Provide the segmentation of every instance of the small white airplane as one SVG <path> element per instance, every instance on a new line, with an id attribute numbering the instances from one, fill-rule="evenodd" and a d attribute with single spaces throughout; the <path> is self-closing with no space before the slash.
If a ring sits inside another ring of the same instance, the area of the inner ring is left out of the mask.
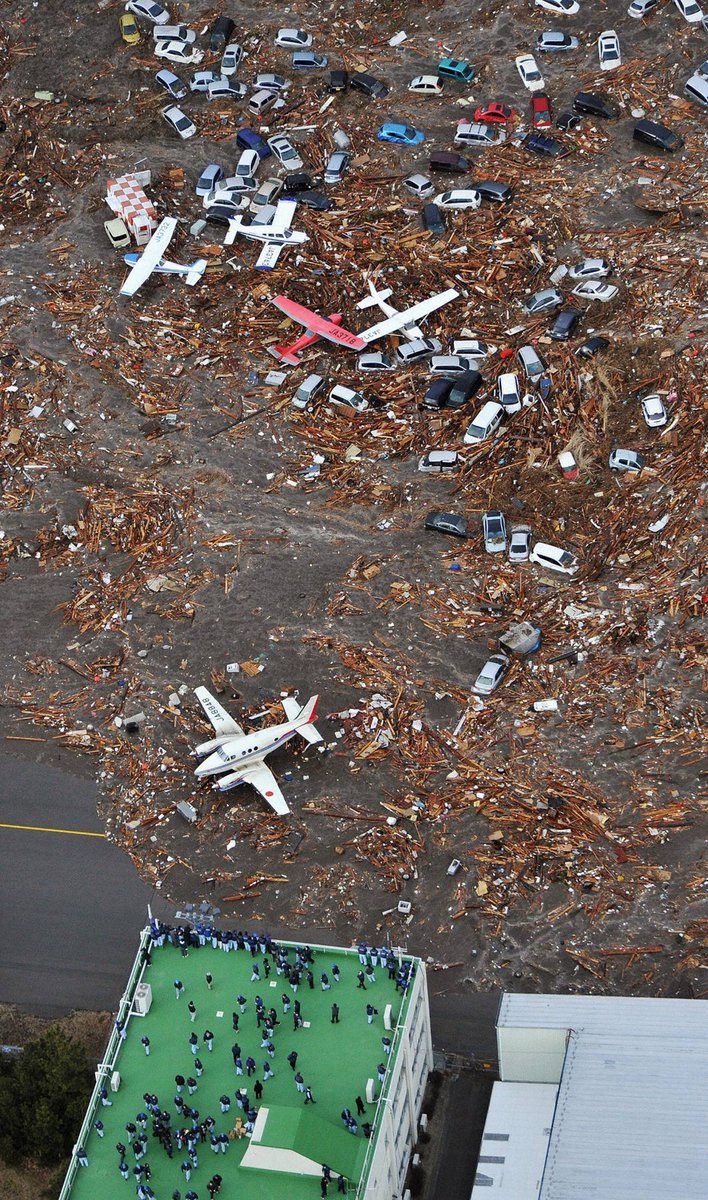
<path id="1" fill-rule="evenodd" d="M 377 324 L 356 334 L 340 325 L 341 317 L 338 313 L 326 318 L 283 295 L 274 296 L 270 302 L 304 327 L 307 333 L 290 346 L 276 345 L 269 347 L 269 353 L 280 360 L 296 366 L 300 361 L 298 351 L 310 345 L 320 337 L 353 350 L 363 350 L 369 343 L 406 327 L 412 331 L 412 322 L 428 315 L 459 297 L 457 289 L 448 289 L 415 304 L 405 311 L 393 310 L 393 314 Z"/>
<path id="2" fill-rule="evenodd" d="M 297 733 L 312 745 L 324 741 L 314 725 L 319 695 L 312 696 L 303 707 L 291 696 L 280 701 L 288 719 L 284 724 L 264 728 L 256 732 L 246 733 L 205 687 L 197 687 L 194 692 L 217 736 L 197 746 L 191 753 L 196 757 L 207 756 L 194 771 L 199 779 L 218 774 L 213 787 L 222 792 L 246 782 L 255 788 L 278 815 L 285 816 L 290 810 L 272 773 L 264 761 L 265 757 Z"/>
<path id="3" fill-rule="evenodd" d="M 173 217 L 165 217 L 160 224 L 126 278 L 120 290 L 120 296 L 133 296 L 146 281 L 161 262 L 173 236 L 177 225 L 177 219 Z"/>
<path id="4" fill-rule="evenodd" d="M 284 246 L 303 243 L 310 239 L 304 231 L 293 230 L 291 226 L 298 203 L 293 200 L 279 200 L 271 222 L 267 225 L 245 224 L 242 216 L 238 215 L 231 218 L 223 245 L 231 245 L 239 234 L 251 239 L 263 242 L 264 246 L 256 265 L 259 269 L 273 269 Z"/>
<path id="5" fill-rule="evenodd" d="M 185 285 L 194 286 L 201 279 L 207 266 L 207 260 L 200 258 L 189 264 L 179 264 L 163 258 L 158 263 L 153 270 L 158 273 L 175 274 L 184 276 Z M 137 252 L 128 252 L 123 257 L 126 264 L 132 267 L 139 263 L 142 256 Z"/>
<path id="6" fill-rule="evenodd" d="M 357 303 L 357 308 L 362 310 L 377 305 L 386 317 L 393 317 L 399 314 L 399 310 L 385 302 L 392 293 L 392 288 L 378 290 L 373 280 L 369 278 L 367 282 L 371 294 Z M 400 330 L 407 339 L 413 340 L 425 337 L 418 325 L 411 323 L 402 326 Z"/>

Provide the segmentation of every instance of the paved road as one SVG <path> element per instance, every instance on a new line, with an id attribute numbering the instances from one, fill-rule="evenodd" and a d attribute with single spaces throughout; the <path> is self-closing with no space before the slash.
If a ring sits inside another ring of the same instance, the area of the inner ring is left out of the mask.
<path id="1" fill-rule="evenodd" d="M 148 902 L 159 915 L 171 912 L 139 878 L 129 857 L 106 840 L 96 813 L 96 787 L 56 769 L 0 756 L 0 920 L 2 952 L 0 959 L 0 1002 L 13 1003 L 42 1016 L 57 1016 L 73 1009 L 113 1009 L 120 998 L 138 945 L 138 934 L 145 922 Z M 56 830 L 78 830 L 79 835 L 50 831 Z"/>

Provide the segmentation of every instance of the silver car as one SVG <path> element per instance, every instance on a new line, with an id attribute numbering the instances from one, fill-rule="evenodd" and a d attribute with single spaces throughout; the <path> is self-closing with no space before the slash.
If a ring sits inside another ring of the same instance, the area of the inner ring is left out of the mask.
<path id="1" fill-rule="evenodd" d="M 555 288 L 546 288 L 532 295 L 528 300 L 524 302 L 523 307 L 527 314 L 534 315 L 551 310 L 563 304 L 564 298 L 561 292 Z"/>
<path id="2" fill-rule="evenodd" d="M 509 562 L 526 562 L 529 557 L 531 542 L 531 529 L 530 525 L 520 524 L 511 526 L 509 549 Z"/>
<path id="3" fill-rule="evenodd" d="M 493 693 L 502 681 L 509 668 L 510 660 L 505 654 L 499 653 L 491 656 L 487 661 L 478 675 L 471 689 L 478 695 L 489 695 Z"/>
<path id="4" fill-rule="evenodd" d="M 338 150 L 331 155 L 326 165 L 324 176 L 324 184 L 331 185 L 341 182 L 350 160 L 351 156 L 349 152 Z"/>

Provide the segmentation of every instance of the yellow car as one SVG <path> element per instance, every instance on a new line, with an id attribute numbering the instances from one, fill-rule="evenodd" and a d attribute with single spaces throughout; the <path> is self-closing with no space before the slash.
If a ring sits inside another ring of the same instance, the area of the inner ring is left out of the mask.
<path id="1" fill-rule="evenodd" d="M 128 13 L 123 13 L 119 20 L 119 26 L 122 38 L 129 45 L 134 45 L 140 41 L 140 32 L 133 16 Z"/>

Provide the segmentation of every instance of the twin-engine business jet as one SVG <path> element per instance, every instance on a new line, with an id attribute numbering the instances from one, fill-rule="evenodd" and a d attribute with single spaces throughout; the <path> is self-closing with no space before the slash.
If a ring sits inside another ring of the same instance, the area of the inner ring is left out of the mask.
<path id="1" fill-rule="evenodd" d="M 296 365 L 300 361 L 296 352 L 320 337 L 352 350 L 361 351 L 370 343 L 398 330 L 408 330 L 410 336 L 414 322 L 426 316 L 457 298 L 460 294 L 454 289 L 448 289 L 416 304 L 401 312 L 392 309 L 388 318 L 356 334 L 341 326 L 339 314 L 333 314 L 328 319 L 281 295 L 274 297 L 271 302 L 294 320 L 305 327 L 307 333 L 290 346 L 271 346 L 269 352 L 283 361 Z M 375 299 L 372 295 L 371 302 L 379 302 L 380 292 Z"/>
<path id="2" fill-rule="evenodd" d="M 204 259 L 197 259 L 194 263 L 182 265 L 166 260 L 163 256 L 168 247 L 176 229 L 177 219 L 173 217 L 166 217 L 160 224 L 142 253 L 130 252 L 124 255 L 124 260 L 131 268 L 120 290 L 120 295 L 132 297 L 154 272 L 183 275 L 187 284 L 193 287 L 202 277 L 208 262 Z"/>
<path id="3" fill-rule="evenodd" d="M 312 696 L 302 708 L 294 698 L 287 697 L 281 701 L 288 720 L 283 724 L 264 728 L 259 731 L 247 734 L 205 687 L 197 687 L 195 693 L 217 736 L 195 748 L 191 753 L 196 757 L 208 755 L 195 770 L 196 777 L 219 776 L 214 782 L 214 787 L 222 792 L 246 782 L 254 787 L 278 815 L 285 816 L 290 810 L 274 777 L 263 759 L 297 733 L 312 745 L 324 741 L 314 725 L 319 695 Z"/>

